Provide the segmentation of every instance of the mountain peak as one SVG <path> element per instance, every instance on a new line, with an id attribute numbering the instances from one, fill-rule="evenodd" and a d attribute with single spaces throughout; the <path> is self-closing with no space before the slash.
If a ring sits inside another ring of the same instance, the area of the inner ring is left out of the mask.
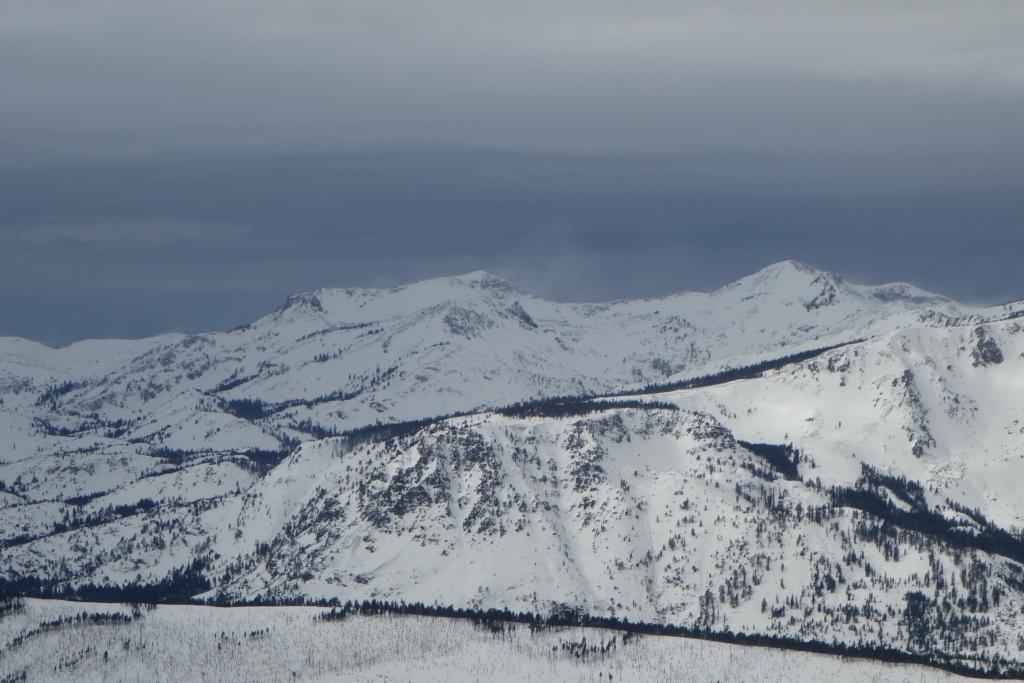
<path id="1" fill-rule="evenodd" d="M 753 293 L 769 291 L 785 296 L 803 293 L 810 289 L 819 289 L 823 286 L 829 286 L 834 289 L 841 286 L 843 282 L 841 277 L 832 273 L 814 268 L 805 264 L 791 260 L 785 260 L 767 266 L 756 272 L 726 285 L 721 291 L 742 290 L 749 290 Z"/>
<path id="2" fill-rule="evenodd" d="M 946 298 L 902 282 L 873 285 L 850 284 L 840 275 L 813 267 L 795 260 L 785 260 L 770 265 L 725 287 L 721 291 L 741 292 L 745 297 L 768 296 L 800 303 L 810 312 L 846 301 L 857 307 L 888 306 L 901 306 L 908 309 L 949 302 Z"/>
<path id="3" fill-rule="evenodd" d="M 463 274 L 425 280 L 401 287 L 400 289 L 443 286 L 455 288 L 463 288 L 476 289 L 499 294 L 514 293 L 520 293 L 519 289 L 508 281 L 489 272 L 482 270 L 477 270 Z"/>
<path id="4" fill-rule="evenodd" d="M 799 276 L 802 278 L 809 276 L 813 278 L 820 276 L 825 276 L 837 280 L 842 280 L 839 276 L 833 273 L 815 268 L 811 266 L 801 262 L 793 260 L 783 260 L 765 267 L 748 277 L 759 277 L 763 279 L 770 278 L 777 278 L 793 276 Z"/>
<path id="5" fill-rule="evenodd" d="M 510 282 L 489 272 L 482 270 L 478 270 L 455 276 L 450 279 L 461 284 L 473 287 L 478 287 L 486 289 L 513 289 L 514 287 Z"/>

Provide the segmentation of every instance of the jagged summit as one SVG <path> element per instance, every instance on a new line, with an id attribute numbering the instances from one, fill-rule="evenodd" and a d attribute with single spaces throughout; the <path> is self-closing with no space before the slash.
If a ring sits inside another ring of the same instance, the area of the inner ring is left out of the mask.
<path id="1" fill-rule="evenodd" d="M 323 307 L 319 297 L 316 293 L 300 293 L 288 297 L 285 303 L 277 312 L 302 309 L 312 312 L 323 313 Z"/>
<path id="2" fill-rule="evenodd" d="M 479 270 L 459 275 L 434 278 L 417 282 L 397 288 L 390 291 L 409 291 L 428 296 L 443 297 L 446 290 L 452 290 L 452 296 L 459 298 L 466 296 L 472 297 L 481 295 L 501 297 L 508 296 L 521 296 L 525 293 L 512 283 L 505 279 L 483 270 Z"/>
<path id="3" fill-rule="evenodd" d="M 771 265 L 725 286 L 715 294 L 739 294 L 745 297 L 797 302 L 803 305 L 809 312 L 839 305 L 862 308 L 889 305 L 908 310 L 929 305 L 953 303 L 945 297 L 926 291 L 904 282 L 895 282 L 876 285 L 852 284 L 839 275 L 792 260 L 785 260 Z"/>
<path id="4" fill-rule="evenodd" d="M 752 274 L 735 281 L 714 292 L 712 296 L 737 295 L 744 297 L 775 298 L 781 300 L 790 300 L 802 297 L 809 301 L 822 297 L 834 301 L 846 287 L 841 277 L 833 273 L 816 269 L 796 261 L 788 260 L 772 264 Z"/>
<path id="5" fill-rule="evenodd" d="M 814 277 L 822 275 L 828 275 L 834 278 L 839 278 L 834 274 L 814 267 L 799 261 L 788 259 L 767 265 L 751 276 L 774 277 L 787 277 L 795 275 L 808 275 Z"/>
<path id="6" fill-rule="evenodd" d="M 952 301 L 946 297 L 924 290 L 905 282 L 893 282 L 875 286 L 851 285 L 853 289 L 860 291 L 880 301 L 889 302 L 900 300 L 916 304 L 932 304 Z"/>
<path id="7" fill-rule="evenodd" d="M 762 284 L 783 281 L 799 281 L 804 282 L 822 276 L 837 280 L 842 280 L 839 276 L 833 273 L 815 268 L 806 264 L 793 260 L 782 260 L 768 265 L 750 274 L 740 278 L 725 286 L 726 288 L 744 285 Z"/>
<path id="8" fill-rule="evenodd" d="M 323 292 L 342 291 L 350 293 L 363 292 L 385 292 L 392 293 L 403 292 L 411 289 L 438 290 L 448 288 L 457 290 L 465 288 L 500 292 L 517 290 L 515 286 L 505 279 L 484 270 L 477 270 L 462 274 L 447 276 L 442 276 L 420 280 L 392 287 L 355 289 L 347 288 L 340 290 L 324 289 Z"/>
<path id="9" fill-rule="evenodd" d="M 441 279 L 445 279 L 472 287 L 478 287 L 483 289 L 496 290 L 500 291 L 514 289 L 516 288 L 508 281 L 487 271 L 479 270 L 461 275 Z"/>

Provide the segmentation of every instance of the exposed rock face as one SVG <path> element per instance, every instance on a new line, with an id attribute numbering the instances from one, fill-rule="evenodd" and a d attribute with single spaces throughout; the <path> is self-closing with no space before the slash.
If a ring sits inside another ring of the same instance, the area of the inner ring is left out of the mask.
<path id="1" fill-rule="evenodd" d="M 913 371 L 907 368 L 900 377 L 893 380 L 892 385 L 900 407 L 907 408 L 907 419 L 905 425 L 906 434 L 912 446 L 911 451 L 914 456 L 920 457 L 924 454 L 926 449 L 935 446 L 935 441 L 931 433 L 928 420 L 928 413 L 917 387 Z"/>
<path id="2" fill-rule="evenodd" d="M 538 325 L 523 307 L 519 301 L 516 301 L 509 307 L 508 311 L 510 315 L 520 322 L 523 327 L 529 329 L 536 329 Z"/>
<path id="3" fill-rule="evenodd" d="M 837 289 L 837 284 L 834 279 L 828 276 L 818 276 L 811 284 L 821 288 L 815 296 L 804 304 L 807 311 L 812 311 L 817 309 L 835 304 L 839 296 Z"/>
<path id="4" fill-rule="evenodd" d="M 486 331 L 494 327 L 494 321 L 481 313 L 464 307 L 452 306 L 443 319 L 450 333 L 468 339 L 479 337 Z"/>
<path id="5" fill-rule="evenodd" d="M 1003 354 L 998 344 L 989 334 L 985 327 L 979 326 L 973 330 L 972 338 L 974 345 L 972 351 L 972 357 L 974 361 L 974 366 L 983 366 L 996 365 L 1002 363 L 1004 359 Z"/>
<path id="6" fill-rule="evenodd" d="M 319 298 L 315 294 L 307 293 L 289 296 L 282 310 L 291 309 L 304 309 L 320 313 L 324 312 L 323 306 Z"/>

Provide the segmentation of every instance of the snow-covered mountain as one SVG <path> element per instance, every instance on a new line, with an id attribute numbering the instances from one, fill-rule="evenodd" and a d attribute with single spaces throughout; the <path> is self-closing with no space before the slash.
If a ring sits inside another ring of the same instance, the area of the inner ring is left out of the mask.
<path id="1" fill-rule="evenodd" d="M 290 449 L 296 442 L 368 424 L 412 419 L 506 404 L 531 397 L 612 391 L 627 385 L 662 381 L 770 355 L 913 326 L 944 326 L 966 316 L 1000 315 L 1001 311 L 972 310 L 903 285 L 858 287 L 790 261 L 773 266 L 711 294 L 685 294 L 662 299 L 590 305 L 550 303 L 516 291 L 510 284 L 484 273 L 424 282 L 391 290 L 324 290 L 291 297 L 282 308 L 248 326 L 227 332 L 202 335 L 169 335 L 138 341 L 87 341 L 57 350 L 20 339 L 0 339 L 0 395 L 4 399 L 0 459 L 22 464 L 1 472 L 9 483 L 19 476 L 36 498 L 91 494 L 117 481 L 88 481 L 77 474 L 69 480 L 52 471 L 44 482 L 32 468 L 37 456 L 87 451 L 97 471 L 128 453 L 150 453 L 155 447 L 184 452 Z M 24 482 L 35 474 L 36 486 Z"/>
<path id="2" fill-rule="evenodd" d="M 608 304 L 563 304 L 539 300 L 484 272 L 386 290 L 322 290 L 292 297 L 282 308 L 244 328 L 205 335 L 170 335 L 133 342 L 89 341 L 56 350 L 18 339 L 0 339 L 0 532 L 0 577 L 51 586 L 161 581 L 186 565 L 206 578 L 201 593 L 223 599 L 334 597 L 509 608 L 543 613 L 571 609 L 599 615 L 857 645 L 886 644 L 952 661 L 1023 662 L 1024 512 L 1017 490 L 1024 460 L 1024 302 L 989 308 L 968 307 L 905 285 L 862 286 L 786 261 L 713 292 Z M 566 395 L 605 396 L 589 400 L 541 400 Z"/>

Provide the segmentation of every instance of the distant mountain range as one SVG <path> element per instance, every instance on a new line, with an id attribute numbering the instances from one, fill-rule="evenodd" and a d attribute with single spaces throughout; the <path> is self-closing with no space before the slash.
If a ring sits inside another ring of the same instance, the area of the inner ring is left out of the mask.
<path id="1" fill-rule="evenodd" d="M 341 598 L 590 615 L 856 646 L 890 647 L 970 667 L 1024 666 L 1024 501 L 1024 301 L 990 308 L 967 306 L 902 283 L 864 287 L 794 262 L 782 262 L 713 292 L 598 304 L 548 303 L 482 271 L 385 290 L 322 290 L 290 297 L 283 307 L 243 328 L 201 335 L 169 335 L 134 341 L 87 340 L 58 350 L 14 337 L 0 339 L 0 575 L 5 592 L 102 598 L 130 586 L 161 599 L 278 600 Z"/>

